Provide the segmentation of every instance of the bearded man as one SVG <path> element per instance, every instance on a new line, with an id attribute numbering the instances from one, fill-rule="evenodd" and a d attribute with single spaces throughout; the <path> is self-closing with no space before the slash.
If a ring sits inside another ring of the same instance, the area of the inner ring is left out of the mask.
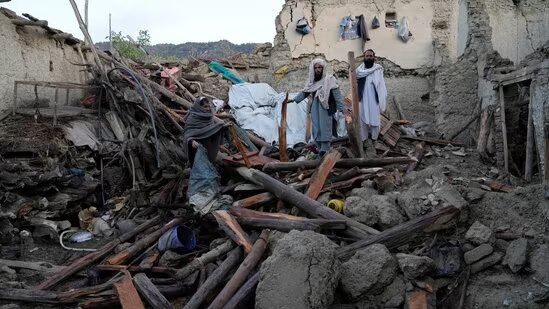
<path id="1" fill-rule="evenodd" d="M 386 110 L 386 102 L 387 92 L 383 74 L 383 67 L 375 62 L 375 52 L 371 49 L 364 51 L 364 62 L 356 69 L 359 103 L 360 111 L 359 109 L 361 124 L 361 134 L 363 146 L 366 150 L 366 157 L 375 157 L 376 153 L 375 148 L 375 144 L 379 136 L 381 119 L 380 114 Z"/>
<path id="2" fill-rule="evenodd" d="M 313 98 L 309 108 L 312 122 L 312 133 L 314 141 L 321 157 L 330 149 L 330 143 L 333 133 L 332 127 L 333 125 L 332 118 L 336 111 L 343 111 L 343 106 L 344 99 L 339 88 L 336 77 L 332 74 L 327 74 L 326 62 L 322 59 L 318 58 L 312 61 L 309 68 L 308 78 L 302 91 L 292 99 L 288 100 L 288 103 L 293 102 L 298 103 L 310 96 Z"/>

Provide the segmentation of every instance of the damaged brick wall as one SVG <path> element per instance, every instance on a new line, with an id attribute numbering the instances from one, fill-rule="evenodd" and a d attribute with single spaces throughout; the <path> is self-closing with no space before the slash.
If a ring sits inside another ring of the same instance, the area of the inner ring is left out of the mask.
<path id="1" fill-rule="evenodd" d="M 2 55 L 0 59 L 0 110 L 11 108 L 13 100 L 14 80 L 20 80 L 86 83 L 86 73 L 82 72 L 83 67 L 74 64 L 82 64 L 82 59 L 77 51 L 73 47 L 49 38 L 46 32 L 41 28 L 33 26 L 16 27 L 11 21 L 10 17 L 14 17 L 16 13 L 4 8 L 0 8 L 0 48 Z M 34 100 L 33 86 L 21 86 L 17 92 L 21 102 L 30 102 Z M 54 99 L 54 89 L 39 87 L 38 92 L 40 98 L 49 100 L 50 104 Z M 72 94 L 70 100 L 74 101 L 82 97 L 82 93 L 76 90 L 71 90 Z M 65 98 L 63 94 L 61 104 L 65 104 Z"/>

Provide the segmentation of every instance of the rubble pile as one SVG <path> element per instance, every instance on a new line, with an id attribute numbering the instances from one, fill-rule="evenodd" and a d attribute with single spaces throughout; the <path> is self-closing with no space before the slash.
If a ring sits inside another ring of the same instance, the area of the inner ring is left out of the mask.
<path id="1" fill-rule="evenodd" d="M 179 65 L 151 63 L 137 64 L 96 50 L 96 64 L 88 66 L 95 77 L 90 83 L 101 88 L 83 97 L 88 113 L 62 118 L 54 126 L 49 118 L 12 115 L 0 122 L 0 297 L 1 301 L 92 308 L 120 305 L 124 308 L 247 308 L 403 308 L 463 308 L 467 298 L 470 279 L 496 269 L 527 277 L 532 272 L 543 288 L 549 280 L 546 262 L 549 250 L 546 245 L 538 246 L 539 235 L 531 232 L 517 233 L 517 226 L 500 227 L 475 212 L 487 200 L 507 195 L 517 202 L 523 193 L 503 183 L 504 175 L 480 163 L 468 168 L 464 156 L 473 156 L 473 151 L 447 141 L 418 136 L 407 120 L 384 120 L 375 158 L 358 158 L 351 138 L 341 137 L 333 140 L 331 151 L 319 159 L 314 148 L 304 144 L 288 149 L 267 143 L 251 132 L 239 128 L 223 102 L 216 114 L 216 121 L 230 123 L 218 161 L 219 180 L 199 188 L 199 200 L 189 192 L 205 179 L 191 177 L 180 143 L 186 114 L 197 95 L 218 98 L 202 87 L 206 78 L 239 78 L 219 73 L 208 63 L 211 74 L 204 72 L 206 64 L 197 59 Z M 534 289 L 528 299 L 505 298 L 507 303 L 536 305 L 549 299 Z"/>

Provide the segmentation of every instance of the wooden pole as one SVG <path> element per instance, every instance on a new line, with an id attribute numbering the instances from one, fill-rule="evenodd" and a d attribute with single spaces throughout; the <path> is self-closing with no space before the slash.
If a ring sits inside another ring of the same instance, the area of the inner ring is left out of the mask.
<path id="1" fill-rule="evenodd" d="M 392 97 L 397 113 L 398 113 L 398 115 L 399 119 L 403 120 L 406 119 L 405 115 L 403 111 L 402 107 L 398 101 L 397 97 L 395 96 Z"/>
<path id="2" fill-rule="evenodd" d="M 364 156 L 364 150 L 362 146 L 361 128 L 360 123 L 361 120 L 360 115 L 360 111 L 357 86 L 357 81 L 355 67 L 355 59 L 354 52 L 350 51 L 348 54 L 349 70 L 349 75 L 351 88 L 352 100 L 352 124 L 354 136 L 348 136 L 351 143 L 358 152 L 356 155 L 363 159 Z"/>
<path id="3" fill-rule="evenodd" d="M 242 250 L 239 248 L 234 248 L 227 256 L 227 257 L 221 264 L 206 280 L 200 287 L 185 306 L 184 309 L 198 309 L 206 299 L 212 291 L 224 281 L 229 273 L 237 264 L 240 260 L 242 256 Z"/>
<path id="4" fill-rule="evenodd" d="M 199 257 L 194 259 L 191 263 L 188 264 L 183 268 L 177 271 L 174 277 L 178 280 L 182 280 L 184 279 L 205 265 L 212 262 L 216 260 L 221 256 L 230 251 L 235 245 L 231 240 L 227 240 L 227 241 L 208 252 Z"/>
<path id="5" fill-rule="evenodd" d="M 221 309 L 239 289 L 246 280 L 247 277 L 259 262 L 267 246 L 270 230 L 263 230 L 257 240 L 254 244 L 251 252 L 246 257 L 229 281 L 209 306 L 208 309 Z"/>
<path id="6" fill-rule="evenodd" d="M 229 125 L 229 131 L 237 148 L 241 155 L 245 163 L 246 167 L 250 168 L 252 166 L 250 161 L 247 155 L 247 152 L 244 146 L 239 138 L 235 128 L 231 125 L 230 127 Z"/>
<path id="7" fill-rule="evenodd" d="M 278 128 L 279 138 L 279 147 L 280 161 L 284 162 L 288 162 L 289 161 L 289 157 L 287 151 L 286 129 L 287 125 L 286 117 L 287 115 L 287 109 L 288 93 L 286 93 L 286 96 L 284 101 L 282 102 L 281 113 L 280 123 Z"/>
<path id="8" fill-rule="evenodd" d="M 238 168 L 237 171 L 243 177 L 255 183 L 260 183 L 264 188 L 272 193 L 280 199 L 295 206 L 304 211 L 313 217 L 318 218 L 318 217 L 328 219 L 344 220 L 349 228 L 345 232 L 352 237 L 359 238 L 366 238 L 371 234 L 378 234 L 379 231 L 358 222 L 338 213 L 331 209 L 295 190 L 285 185 L 277 180 L 266 174 L 257 170 L 253 169 Z"/>
<path id="9" fill-rule="evenodd" d="M 530 93 L 530 99 L 528 107 L 528 111 L 527 134 L 526 152 L 525 165 L 525 174 L 524 176 L 526 181 L 530 182 L 532 179 L 533 168 L 534 146 L 534 133 L 533 120 L 532 113 L 533 115 L 532 97 L 532 93 Z"/>
<path id="10" fill-rule="evenodd" d="M 160 238 L 160 236 L 178 224 L 182 223 L 183 219 L 182 218 L 178 218 L 172 220 L 165 225 L 161 228 L 152 233 L 145 237 L 137 241 L 132 245 L 130 247 L 107 259 L 104 264 L 116 265 L 120 265 L 132 257 L 136 255 L 140 252 L 149 247 Z"/>
<path id="11" fill-rule="evenodd" d="M 112 54 L 113 48 L 112 40 L 112 36 L 111 19 L 111 13 L 109 13 L 109 50 Z"/>
<path id="12" fill-rule="evenodd" d="M 83 21 L 77 6 L 75 2 L 75 0 L 69 0 L 73 9 L 79 25 L 81 30 L 82 31 L 87 42 L 90 47 L 96 63 L 97 68 L 98 68 L 103 76 L 106 77 L 106 70 L 102 63 L 100 58 L 94 45 L 90 35 Z"/>
<path id="13" fill-rule="evenodd" d="M 241 303 L 243 301 L 251 294 L 253 293 L 259 281 L 260 274 L 259 271 L 249 278 L 229 301 L 224 307 L 224 309 L 231 309 L 242 308 Z"/>
<path id="14" fill-rule="evenodd" d="M 340 152 L 334 149 L 332 149 L 323 157 L 320 164 L 317 168 L 314 173 L 311 177 L 311 181 L 305 193 L 305 195 L 312 199 L 316 200 L 322 189 L 326 181 L 326 180 L 333 168 L 336 163 L 342 156 Z"/>
<path id="15" fill-rule="evenodd" d="M 152 308 L 159 309 L 169 309 L 173 308 L 169 301 L 164 297 L 158 289 L 144 273 L 139 273 L 134 276 L 134 282 L 139 292 L 151 306 Z"/>
<path id="16" fill-rule="evenodd" d="M 85 27 L 88 32 L 89 30 L 89 19 L 88 10 L 89 0 L 85 0 Z"/>
<path id="17" fill-rule="evenodd" d="M 137 227 L 137 228 L 122 235 L 120 237 L 105 245 L 97 251 L 93 252 L 78 259 L 68 266 L 67 266 L 61 271 L 50 277 L 38 285 L 36 288 L 40 290 L 46 290 L 52 288 L 65 279 L 90 265 L 95 262 L 101 259 L 112 251 L 118 245 L 129 240 L 138 234 L 160 222 L 160 217 L 158 216 L 145 222 Z"/>
<path id="18" fill-rule="evenodd" d="M 220 226 L 231 239 L 243 247 L 246 254 L 250 253 L 252 249 L 252 244 L 251 244 L 249 235 L 243 230 L 236 220 L 228 211 L 224 210 L 219 210 L 213 212 L 214 217 Z"/>
<path id="19" fill-rule="evenodd" d="M 477 144 L 477 151 L 481 154 L 485 153 L 486 151 L 491 124 L 492 114 L 493 114 L 491 108 L 487 108 L 482 111 L 480 121 L 480 126 L 478 139 Z"/>
<path id="20" fill-rule="evenodd" d="M 276 197 L 272 194 L 268 192 L 264 192 L 259 194 L 248 197 L 241 200 L 236 201 L 233 203 L 233 207 L 241 207 L 246 208 L 251 207 L 269 202 L 275 199 Z"/>
<path id="21" fill-rule="evenodd" d="M 406 164 L 415 162 L 415 159 L 408 157 L 387 157 L 383 158 L 362 158 L 340 159 L 335 162 L 335 168 L 352 168 L 356 166 L 361 167 L 380 167 L 393 164 Z M 305 161 L 283 162 L 273 162 L 265 164 L 262 170 L 268 173 L 286 171 L 294 171 L 300 169 L 312 169 L 317 167 L 322 162 L 319 160 L 303 160 Z"/>
<path id="22" fill-rule="evenodd" d="M 356 242 L 338 249 L 336 254 L 339 258 L 344 259 L 350 258 L 356 251 L 375 243 L 379 243 L 383 244 L 389 248 L 394 248 L 405 244 L 416 237 L 420 233 L 437 224 L 446 223 L 458 213 L 459 213 L 459 209 L 453 206 L 448 206 L 436 210 L 423 216 L 416 218 L 397 226 L 391 228 L 371 237 Z"/>
<path id="23" fill-rule="evenodd" d="M 499 87 L 500 110 L 501 119 L 502 131 L 503 138 L 504 164 L 505 170 L 508 174 L 509 170 L 509 159 L 508 148 L 507 131 L 505 115 L 505 109 L 504 96 L 503 85 L 500 84 Z"/>

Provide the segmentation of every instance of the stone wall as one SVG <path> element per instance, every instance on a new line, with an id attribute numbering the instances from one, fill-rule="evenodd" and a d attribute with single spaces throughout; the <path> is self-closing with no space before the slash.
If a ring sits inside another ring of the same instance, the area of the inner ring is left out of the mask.
<path id="1" fill-rule="evenodd" d="M 0 7 L 0 110 L 11 108 L 13 101 L 14 80 L 86 83 L 86 73 L 81 72 L 83 67 L 74 64 L 82 64 L 82 58 L 73 47 L 52 39 L 42 28 L 32 26 L 16 27 L 8 16 L 14 17 L 15 13 Z M 32 86 L 19 86 L 18 95 L 21 104 L 30 102 L 34 100 L 34 91 Z M 51 103 L 54 99 L 54 90 L 50 88 L 44 88 L 38 87 L 38 94 L 40 99 L 46 99 Z M 81 91 L 71 90 L 70 102 L 80 99 L 82 95 Z M 60 104 L 65 104 L 65 96 L 61 95 L 61 100 Z"/>

